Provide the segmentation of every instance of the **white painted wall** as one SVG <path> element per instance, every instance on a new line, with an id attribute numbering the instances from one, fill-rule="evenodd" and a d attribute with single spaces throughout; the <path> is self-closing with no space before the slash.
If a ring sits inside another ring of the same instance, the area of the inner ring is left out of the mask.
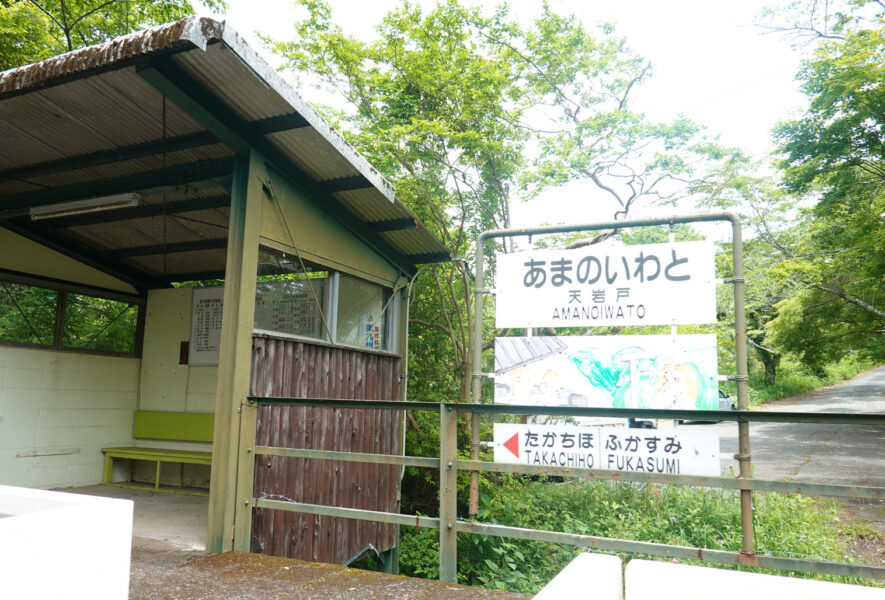
<path id="1" fill-rule="evenodd" d="M 0 484 L 40 488 L 67 487 L 97 484 L 101 481 L 103 462 L 102 447 L 132 445 L 132 427 L 138 387 L 139 360 L 135 358 L 113 357 L 48 350 L 0 346 Z"/>
<path id="2" fill-rule="evenodd" d="M 214 412 L 215 406 L 218 370 L 218 366 L 192 366 L 179 364 L 181 343 L 189 340 L 190 335 L 193 288 L 176 288 L 150 291 L 148 296 L 139 393 L 139 410 L 194 412 Z M 149 444 L 156 447 L 157 443 L 153 441 Z M 205 448 L 211 451 L 211 444 Z"/>
<path id="3" fill-rule="evenodd" d="M 218 366 L 192 366 L 179 364 L 181 343 L 190 340 L 193 288 L 174 288 L 150 291 L 148 295 L 138 406 L 139 410 L 214 413 L 215 407 L 218 371 Z M 209 467 L 193 465 L 170 465 L 163 468 L 161 483 L 174 485 L 178 483 L 179 469 L 183 469 L 185 485 L 208 488 L 210 471 Z M 212 443 L 199 443 L 153 440 L 135 440 L 135 446 L 206 451 L 212 451 Z M 135 465 L 134 478 L 138 481 L 153 482 L 155 475 L 155 464 L 143 462 Z"/>
<path id="4" fill-rule="evenodd" d="M 0 487 L 0 598 L 19 598 L 47 599 L 62 598 L 88 598 L 94 600 L 124 600 L 128 597 L 133 509 L 133 501 L 4 486 Z"/>
<path id="5" fill-rule="evenodd" d="M 0 227 L 0 246 L 3 250 L 0 254 L 0 268 L 38 276 L 47 277 L 132 293 L 136 291 L 131 285 L 69 257 Z"/>

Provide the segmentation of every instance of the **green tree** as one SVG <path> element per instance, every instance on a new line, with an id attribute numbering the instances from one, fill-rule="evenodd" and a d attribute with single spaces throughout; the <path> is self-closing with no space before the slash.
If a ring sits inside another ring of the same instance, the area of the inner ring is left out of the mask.
<path id="1" fill-rule="evenodd" d="M 126 0 L 47 0 L 39 2 L 35 0 L 0 0 L 0 59 L 0 71 L 42 60 L 81 47 L 95 44 L 148 27 L 177 20 L 194 13 L 193 4 L 187 0 L 132 1 Z M 204 5 L 218 12 L 225 8 L 224 0 L 202 0 Z"/>
<path id="2" fill-rule="evenodd" d="M 780 252 L 782 260 L 775 273 L 799 286 L 794 294 L 777 304 L 777 315 L 768 326 L 774 342 L 781 347 L 795 352 L 809 365 L 818 369 L 826 362 L 856 350 L 878 359 L 885 357 L 881 342 L 885 329 L 885 306 L 881 292 L 885 277 L 885 255 L 880 247 L 885 231 L 885 88 L 885 33 L 881 3 L 856 2 L 855 9 L 879 7 L 878 13 L 860 18 L 842 18 L 838 39 L 823 40 L 804 64 L 798 76 L 809 99 L 809 108 L 801 118 L 780 124 L 775 133 L 783 157 L 780 162 L 788 201 L 794 205 L 804 198 L 807 208 L 800 209 L 794 226 L 778 231 L 769 226 L 764 231 L 767 241 Z"/>
<path id="3" fill-rule="evenodd" d="M 450 0 L 427 12 L 405 1 L 382 20 L 375 41 L 365 42 L 349 37 L 334 22 L 330 7 L 318 0 L 301 0 L 308 17 L 295 25 L 295 42 L 266 42 L 286 59 L 286 67 L 303 78 L 318 76 L 323 84 L 344 95 L 349 107 L 336 115 L 356 147 L 396 185 L 400 197 L 458 256 L 472 256 L 472 241 L 481 230 L 509 225 L 509 202 L 520 189 L 531 195 L 568 181 L 584 178 L 595 183 L 600 194 L 585 200 L 608 208 L 613 216 L 621 219 L 642 202 L 673 201 L 687 193 L 706 160 L 719 160 L 723 155 L 699 136 L 698 128 L 683 118 L 669 124 L 653 123 L 632 109 L 633 95 L 651 71 L 648 62 L 635 55 L 609 26 L 590 31 L 573 17 L 554 14 L 545 4 L 532 24 L 524 26 L 500 6 L 490 17 Z M 458 373 L 457 379 L 446 377 L 448 398 L 470 398 L 471 301 L 470 260 L 424 269 L 416 284 L 412 316 L 413 332 L 434 328 L 448 344 L 441 353 L 438 337 L 421 334 L 413 339 L 412 354 L 424 361 L 439 361 L 438 373 Z M 411 389 L 425 397 L 443 390 L 424 390 L 425 383 L 413 377 Z M 421 348 L 422 339 L 433 339 L 432 345 Z"/>
<path id="4" fill-rule="evenodd" d="M 405 1 L 383 18 L 374 41 L 361 41 L 345 34 L 335 23 L 330 7 L 320 0 L 299 0 L 307 18 L 296 23 L 294 42 L 264 41 L 287 60 L 284 67 L 305 81 L 316 81 L 344 97 L 348 106 L 342 111 L 325 110 L 332 120 L 339 122 L 349 139 L 396 187 L 399 196 L 456 255 L 469 258 L 422 269 L 414 285 L 410 324 L 410 394 L 412 398 L 469 401 L 472 381 L 471 351 L 477 343 L 488 349 L 492 344 L 473 339 L 472 246 L 478 232 L 510 225 L 510 200 L 521 191 L 530 197 L 547 188 L 580 178 L 596 184 L 599 194 L 587 199 L 622 219 L 643 202 L 673 201 L 685 194 L 705 161 L 722 157 L 700 137 L 698 128 L 682 118 L 671 124 L 653 123 L 632 109 L 633 94 L 652 71 L 648 63 L 631 52 L 609 26 L 589 31 L 574 17 L 557 15 L 544 4 L 536 20 L 525 26 L 501 6 L 488 16 L 480 9 L 464 7 L 451 0 L 428 11 Z"/>

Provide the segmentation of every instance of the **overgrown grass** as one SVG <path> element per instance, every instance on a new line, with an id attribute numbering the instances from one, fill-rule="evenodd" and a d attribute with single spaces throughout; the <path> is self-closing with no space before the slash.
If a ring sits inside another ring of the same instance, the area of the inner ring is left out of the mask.
<path id="1" fill-rule="evenodd" d="M 611 482 L 544 483 L 527 481 L 519 476 L 497 476 L 482 495 L 481 521 L 530 528 L 723 550 L 739 551 L 741 538 L 739 497 L 737 491 Z M 458 572 L 460 583 L 535 594 L 581 550 L 555 544 L 461 534 L 459 538 Z M 754 497 L 756 546 L 760 553 L 840 561 L 850 561 L 844 552 L 844 542 L 832 521 L 838 509 L 836 502 L 794 495 L 756 493 Z M 431 578 L 438 578 L 438 531 L 404 528 L 400 546 L 400 569 L 403 574 Z M 827 576 L 815 576 L 822 579 L 861 582 Z"/>
<path id="2" fill-rule="evenodd" d="M 841 361 L 827 365 L 822 372 L 815 373 L 792 357 L 786 355 L 782 360 L 777 372 L 776 382 L 772 385 L 766 384 L 763 373 L 757 368 L 751 370 L 749 380 L 749 400 L 752 407 L 780 399 L 805 393 L 823 387 L 836 384 L 850 379 L 863 372 L 876 366 L 874 362 L 852 356 L 845 357 Z M 729 393 L 736 398 L 736 391 L 733 384 L 725 384 L 726 388 L 730 387 Z"/>
<path id="3" fill-rule="evenodd" d="M 678 486 L 643 485 L 619 482 L 580 482 L 558 483 L 532 481 L 520 476 L 494 475 L 485 477 L 479 520 L 520 527 L 739 552 L 741 539 L 739 493 L 733 490 L 703 489 Z M 842 505 L 835 501 L 804 496 L 754 492 L 755 545 L 758 553 L 852 563 L 845 550 L 855 539 L 878 535 L 873 531 L 853 531 L 836 522 Z M 582 549 L 554 544 L 472 535 L 458 535 L 458 574 L 460 583 L 535 594 Z M 750 405 L 758 405 L 845 381 L 876 365 L 852 356 L 825 367 L 821 373 L 813 373 L 790 356 L 782 358 L 776 385 L 766 386 L 760 364 L 750 370 Z M 403 527 L 400 543 L 400 569 L 403 574 L 434 579 L 439 578 L 438 531 Z M 872 585 L 869 581 L 814 574 L 814 578 Z M 803 573 L 788 573 L 802 578 L 811 576 Z"/>

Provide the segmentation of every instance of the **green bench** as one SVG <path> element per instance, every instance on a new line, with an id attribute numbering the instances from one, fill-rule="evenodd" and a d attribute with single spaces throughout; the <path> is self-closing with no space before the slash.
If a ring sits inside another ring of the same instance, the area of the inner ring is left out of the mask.
<path id="1" fill-rule="evenodd" d="M 183 489 L 183 478 L 184 464 L 211 465 L 211 452 L 142 447 L 116 447 L 114 448 L 102 448 L 105 458 L 104 471 L 102 484 L 131 489 L 147 489 L 160 492 L 180 493 L 207 496 L 207 493 Z M 212 442 L 214 427 L 214 414 L 153 411 L 136 411 L 133 426 L 133 438 L 141 440 L 155 440 L 205 442 Z M 154 487 L 136 484 L 132 482 L 134 463 L 137 460 L 157 462 Z M 178 489 L 160 488 L 161 468 L 164 463 L 181 464 Z M 129 476 L 127 482 L 116 482 L 112 481 L 114 459 L 129 459 Z"/>

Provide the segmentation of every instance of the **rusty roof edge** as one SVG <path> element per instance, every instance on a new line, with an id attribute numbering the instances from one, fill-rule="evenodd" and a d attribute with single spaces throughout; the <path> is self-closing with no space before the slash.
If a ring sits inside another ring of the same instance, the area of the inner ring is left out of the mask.
<path id="1" fill-rule="evenodd" d="M 385 197 L 391 202 L 402 205 L 396 198 L 395 189 L 342 135 L 331 127 L 297 92 L 291 85 L 287 82 L 230 26 L 223 28 L 221 39 L 243 62 L 251 70 L 287 102 L 297 112 L 331 145 L 345 158 Z"/>
<path id="2" fill-rule="evenodd" d="M 221 38 L 225 23 L 206 17 L 192 16 L 182 20 L 119 37 L 97 45 L 82 48 L 35 63 L 0 72 L 0 98 L 7 94 L 18 93 L 50 83 L 58 79 L 66 79 L 94 69 L 102 68 L 185 44 L 189 44 L 204 50 L 211 40 Z"/>

